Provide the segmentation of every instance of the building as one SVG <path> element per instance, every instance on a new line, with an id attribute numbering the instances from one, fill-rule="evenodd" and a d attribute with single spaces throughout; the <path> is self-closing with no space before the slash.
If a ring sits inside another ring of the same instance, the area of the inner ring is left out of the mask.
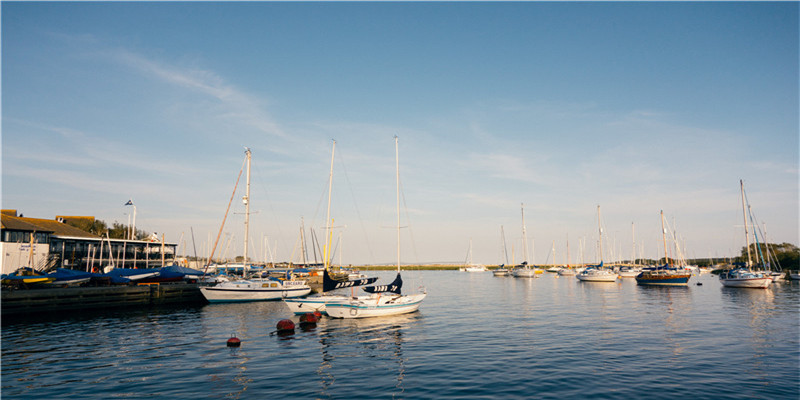
<path id="1" fill-rule="evenodd" d="M 0 250 L 3 274 L 11 273 L 21 267 L 32 267 L 41 271 L 47 271 L 58 267 L 86 271 L 100 271 L 107 267 L 128 268 L 152 268 L 171 263 L 175 260 L 177 244 L 153 240 L 129 240 L 104 238 L 65 223 L 71 220 L 87 220 L 94 223 L 94 217 L 59 216 L 54 219 L 29 218 L 17 214 L 17 210 L 3 210 L 0 214 Z"/>

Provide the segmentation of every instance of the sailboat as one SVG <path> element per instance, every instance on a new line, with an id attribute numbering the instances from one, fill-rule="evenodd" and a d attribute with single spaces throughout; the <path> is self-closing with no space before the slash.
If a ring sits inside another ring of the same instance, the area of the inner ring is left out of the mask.
<path id="1" fill-rule="evenodd" d="M 720 281 L 724 287 L 750 288 L 767 288 L 772 282 L 772 277 L 761 272 L 753 271 L 748 230 L 748 225 L 747 212 L 744 189 L 742 180 L 740 180 L 740 184 L 744 222 L 745 236 L 747 248 L 747 262 L 745 266 L 722 272 L 719 276 Z"/>
<path id="2" fill-rule="evenodd" d="M 347 302 L 329 303 L 326 307 L 328 315 L 335 318 L 358 318 L 388 316 L 416 312 L 426 296 L 425 292 L 407 295 L 402 295 L 402 279 L 400 269 L 400 207 L 398 139 L 395 135 L 396 174 L 397 244 L 397 276 L 389 285 L 369 286 L 363 288 L 366 292 L 377 294 L 373 297 L 353 299 Z"/>
<path id="3" fill-rule="evenodd" d="M 524 261 L 512 271 L 513 276 L 517 278 L 539 278 L 536 274 L 536 269 L 530 268 L 527 261 L 528 257 L 527 248 L 527 242 L 526 229 L 524 215 L 524 204 L 525 203 L 521 204 L 522 224 L 523 245 Z"/>
<path id="4" fill-rule="evenodd" d="M 332 231 L 331 226 L 330 208 L 331 200 L 333 170 L 336 142 L 333 141 L 329 180 L 328 203 L 326 221 L 327 226 L 326 229 L 327 233 L 323 257 L 323 282 L 322 295 L 303 298 L 287 299 L 284 300 L 291 312 L 297 315 L 304 314 L 308 312 L 319 312 L 323 314 L 327 314 L 327 305 L 330 303 L 340 303 L 360 298 L 344 295 L 334 295 L 330 293 L 335 290 L 358 286 L 367 285 L 375 282 L 379 278 L 363 278 L 354 280 L 340 281 L 332 279 L 329 273 L 330 261 L 330 256 L 328 253 L 331 245 L 330 240 Z M 371 296 L 362 296 L 362 298 Z"/>
<path id="5" fill-rule="evenodd" d="M 293 280 L 288 272 L 285 280 L 273 277 L 233 280 L 219 283 L 214 286 L 200 287 L 201 294 L 211 303 L 226 302 L 240 302 L 274 300 L 308 295 L 312 290 L 305 280 Z M 246 266 L 248 255 L 249 215 L 251 150 L 246 147 L 246 163 L 247 167 L 246 188 L 246 193 L 243 199 L 245 207 L 244 262 Z"/>
<path id="6" fill-rule="evenodd" d="M 687 286 L 692 272 L 682 268 L 676 268 L 669 265 L 669 258 L 666 241 L 666 230 L 664 227 L 664 216 L 661 210 L 662 236 L 664 244 L 665 256 L 665 260 L 666 264 L 662 266 L 644 268 L 635 278 L 638 285 L 675 286 Z"/>
<path id="7" fill-rule="evenodd" d="M 634 265 L 627 265 L 620 268 L 618 273 L 620 278 L 634 278 L 641 273 L 641 269 L 635 265 L 636 242 L 635 241 L 635 226 L 632 222 L 632 236 L 633 240 L 632 247 L 632 253 L 633 251 L 631 262 Z"/>
<path id="8" fill-rule="evenodd" d="M 570 266 L 571 261 L 570 258 L 570 252 L 569 239 L 567 236 L 567 262 L 566 266 L 558 271 L 558 275 L 561 276 L 574 276 L 578 273 L 575 269 Z"/>
<path id="9" fill-rule="evenodd" d="M 617 274 L 607 269 L 603 269 L 603 257 L 602 234 L 602 227 L 600 221 L 600 208 L 599 204 L 597 208 L 598 212 L 598 219 L 600 251 L 600 264 L 596 265 L 588 265 L 583 271 L 576 275 L 578 280 L 590 282 L 615 282 L 617 278 Z"/>
<path id="10" fill-rule="evenodd" d="M 458 270 L 465 272 L 484 272 L 488 271 L 485 265 L 481 264 L 474 264 L 472 258 L 472 239 L 470 239 L 469 253 L 469 263 L 463 267 Z"/>
<path id="11" fill-rule="evenodd" d="M 501 264 L 499 264 L 497 268 L 492 271 L 494 276 L 508 276 L 510 272 L 505 266 L 508 262 L 508 258 L 506 245 L 503 226 L 501 224 L 502 253 L 505 258 L 501 258 Z"/>

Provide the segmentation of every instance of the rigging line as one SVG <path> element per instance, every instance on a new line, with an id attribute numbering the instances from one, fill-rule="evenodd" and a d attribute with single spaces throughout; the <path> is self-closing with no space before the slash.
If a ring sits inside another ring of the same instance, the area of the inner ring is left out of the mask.
<path id="1" fill-rule="evenodd" d="M 207 260 L 206 265 L 204 270 L 204 274 L 206 274 L 211 259 L 212 259 L 217 246 L 225 224 L 232 201 L 235 196 L 238 186 L 247 158 L 245 158 L 238 174 L 235 186 L 227 207 L 224 218 L 222 223 L 212 250 Z"/>
<path id="2" fill-rule="evenodd" d="M 372 249 L 366 229 L 362 218 L 360 212 L 352 186 L 346 167 L 344 163 L 343 156 L 342 152 L 340 150 L 339 163 L 341 164 L 345 177 L 353 202 L 355 209 L 361 228 L 364 238 L 366 242 L 370 258 L 370 262 L 374 263 L 375 258 Z"/>

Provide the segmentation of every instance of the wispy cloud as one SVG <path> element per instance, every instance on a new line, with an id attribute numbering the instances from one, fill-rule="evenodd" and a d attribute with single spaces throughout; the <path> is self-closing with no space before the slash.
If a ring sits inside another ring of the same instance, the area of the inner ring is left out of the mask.
<path id="1" fill-rule="evenodd" d="M 215 73 L 210 71 L 193 68 L 183 68 L 157 61 L 123 49 L 117 49 L 110 53 L 112 58 L 121 64 L 137 70 L 155 79 L 186 89 L 195 91 L 218 100 L 226 107 L 219 116 L 225 119 L 248 125 L 260 132 L 283 138 L 288 136 L 275 120 L 265 111 L 266 105 L 263 101 L 237 88 Z"/>

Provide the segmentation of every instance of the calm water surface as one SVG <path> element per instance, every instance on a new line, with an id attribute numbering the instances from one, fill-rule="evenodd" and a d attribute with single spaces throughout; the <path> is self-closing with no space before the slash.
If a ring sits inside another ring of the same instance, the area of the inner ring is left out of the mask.
<path id="1" fill-rule="evenodd" d="M 240 399 L 300 398 L 305 399 L 540 399 L 587 398 L 798 399 L 800 395 L 800 325 L 799 321 L 800 283 L 781 283 L 764 290 L 722 288 L 714 276 L 693 277 L 689 287 L 639 287 L 632 279 L 617 283 L 588 283 L 550 274 L 528 280 L 452 271 L 404 272 L 406 291 L 424 284 L 429 293 L 419 312 L 403 316 L 355 320 L 323 319 L 315 328 L 288 336 L 271 335 L 278 320 L 291 317 L 283 302 L 208 305 L 200 307 L 118 311 L 2 322 L 2 398 L 7 399 L 101 398 Z M 226 348 L 225 342 L 233 333 L 243 341 L 239 349 Z M 382 281 L 393 278 L 393 272 L 377 272 Z"/>

